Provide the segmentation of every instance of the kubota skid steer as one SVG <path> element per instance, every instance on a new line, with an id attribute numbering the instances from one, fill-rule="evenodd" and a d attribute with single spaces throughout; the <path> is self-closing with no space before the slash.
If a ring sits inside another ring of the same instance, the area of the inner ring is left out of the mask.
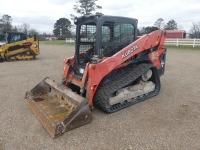
<path id="1" fill-rule="evenodd" d="M 39 42 L 35 35 L 31 37 L 27 37 L 24 33 L 18 32 L 8 32 L 4 34 L 0 34 L 0 62 L 7 61 L 22 60 L 26 60 L 35 59 L 37 54 L 41 53 L 39 51 Z"/>
<path id="2" fill-rule="evenodd" d="M 166 51 L 163 47 L 165 39 L 165 31 L 159 30 L 150 33 L 137 38 L 137 20 L 129 18 L 121 17 L 93 15 L 94 16 L 84 16 L 75 19 L 76 29 L 76 38 L 75 55 L 64 60 L 64 66 L 62 84 L 58 84 L 48 78 L 46 78 L 34 88 L 26 94 L 26 99 L 30 108 L 47 131 L 48 131 L 52 138 L 56 137 L 69 130 L 88 123 L 92 120 L 90 109 L 95 105 L 104 111 L 110 113 L 114 112 L 147 99 L 158 94 L 160 90 L 160 76 L 164 74 Z"/>

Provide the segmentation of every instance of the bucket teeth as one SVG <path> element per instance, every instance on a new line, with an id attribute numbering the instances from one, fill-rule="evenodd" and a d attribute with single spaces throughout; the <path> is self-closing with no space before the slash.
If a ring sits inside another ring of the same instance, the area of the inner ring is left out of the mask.
<path id="1" fill-rule="evenodd" d="M 90 109 L 86 99 L 75 93 L 66 87 L 62 85 L 58 84 L 54 81 L 49 79 L 50 78 L 46 78 L 36 86 L 30 91 L 26 92 L 25 98 L 27 101 L 29 107 L 43 126 L 45 128 L 52 138 L 59 136 L 65 132 L 86 124 L 91 122 L 92 118 Z"/>

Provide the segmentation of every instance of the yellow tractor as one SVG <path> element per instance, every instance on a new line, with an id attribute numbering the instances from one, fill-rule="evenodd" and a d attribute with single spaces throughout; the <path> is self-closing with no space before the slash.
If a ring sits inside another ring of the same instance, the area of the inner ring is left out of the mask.
<path id="1" fill-rule="evenodd" d="M 35 35 L 31 37 L 27 37 L 24 33 L 18 32 L 8 32 L 4 34 L 0 34 L 0 62 L 7 61 L 22 60 L 26 60 L 35 59 L 38 54 L 40 53 L 39 48 L 39 42 Z"/>

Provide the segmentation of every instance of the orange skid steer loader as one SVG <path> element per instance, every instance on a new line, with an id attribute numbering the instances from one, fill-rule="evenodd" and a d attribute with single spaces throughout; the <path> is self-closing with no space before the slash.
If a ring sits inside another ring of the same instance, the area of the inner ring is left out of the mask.
<path id="1" fill-rule="evenodd" d="M 163 47 L 165 39 L 165 31 L 159 30 L 154 31 L 149 34 L 144 35 L 139 38 L 137 36 L 137 19 L 122 17 L 99 15 L 94 15 L 90 16 L 83 16 L 75 19 L 76 29 L 76 36 L 75 55 L 64 60 L 64 66 L 62 84 L 58 84 L 48 78 L 45 79 L 30 91 L 26 93 L 26 99 L 30 108 L 44 127 L 53 138 L 58 136 L 67 131 L 83 125 L 89 123 L 92 119 L 90 110 L 95 106 L 108 113 L 112 113 L 147 99 L 158 94 L 160 90 L 160 76 L 164 74 L 165 67 L 166 49 Z"/>

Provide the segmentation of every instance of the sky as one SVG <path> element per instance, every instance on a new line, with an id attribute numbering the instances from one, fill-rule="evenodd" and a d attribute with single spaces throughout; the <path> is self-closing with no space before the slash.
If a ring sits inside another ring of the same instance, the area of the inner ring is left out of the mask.
<path id="1" fill-rule="evenodd" d="M 183 29 L 189 32 L 193 22 L 200 22 L 200 0 L 98 0 L 97 3 L 98 5 L 102 6 L 102 9 L 96 11 L 103 13 L 105 15 L 109 15 L 129 17 L 138 19 L 138 27 L 153 26 L 155 22 L 158 18 L 163 18 L 166 24 L 169 20 L 174 19 L 177 23 L 179 29 Z M 33 28 L 37 30 L 41 33 L 45 32 L 48 33 L 52 33 L 55 22 L 60 18 L 66 18 L 70 19 L 70 14 L 80 15 L 73 10 L 73 6 L 77 0 L 0 0 L 0 18 L 5 14 L 11 15 L 12 19 L 12 25 L 17 26 L 21 25 L 25 23 L 29 24 Z"/>

